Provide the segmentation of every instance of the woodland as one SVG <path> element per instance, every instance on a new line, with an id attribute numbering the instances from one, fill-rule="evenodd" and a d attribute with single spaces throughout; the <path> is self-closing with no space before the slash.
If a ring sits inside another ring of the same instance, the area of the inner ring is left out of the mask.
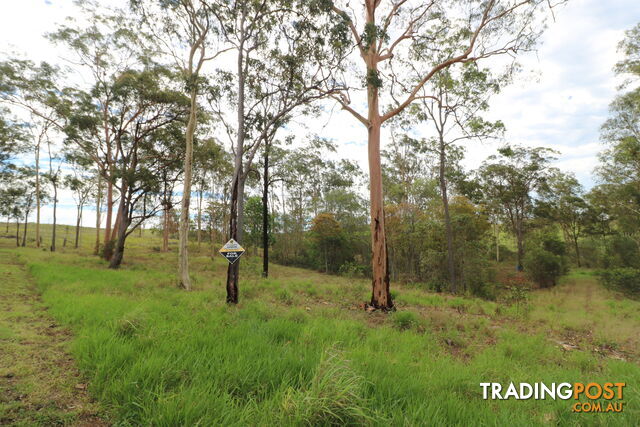
<path id="1" fill-rule="evenodd" d="M 559 402 L 521 402 L 524 409 L 480 401 L 475 390 L 487 374 L 507 382 L 510 372 L 521 379 L 623 378 L 638 402 L 640 316 L 640 24 L 627 30 L 618 47 L 617 77 L 622 81 L 600 132 L 601 152 L 588 189 L 572 172 L 558 167 L 559 151 L 507 138 L 505 122 L 489 119 L 492 100 L 506 87 L 524 79 L 519 57 L 533 50 L 563 3 L 540 0 L 427 1 L 237 0 L 131 0 L 121 9 L 90 1 L 76 1 L 74 15 L 43 36 L 64 58 L 55 64 L 8 52 L 0 54 L 0 227 L 6 302 L 0 322 L 0 340 L 16 354 L 43 349 L 23 350 L 9 297 L 28 292 L 18 283 L 33 283 L 42 304 L 72 338 L 63 346 L 76 358 L 86 403 L 71 411 L 56 403 L 42 406 L 52 420 L 130 425 L 276 425 L 433 425 L 582 423 Z M 367 165 L 340 156 L 331 117 L 321 133 L 304 126 L 338 110 L 348 113 L 358 127 Z M 35 391 L 26 399 L 0 400 L 0 422 L 50 425 L 29 399 L 46 399 Z M 630 426 L 640 411 L 630 405 L 624 414 L 602 414 L 586 422 L 607 426 L 612 418 Z M 73 196 L 75 223 L 61 224 L 56 213 L 63 194 Z M 217 251 L 232 238 L 246 250 L 240 260 L 229 264 Z M 473 168 L 465 166 L 468 149 L 479 145 L 493 152 Z M 7 352 L 0 374 L 20 377 L 20 363 Z M 36 377 L 33 389 L 58 386 L 45 377 Z M 0 392 L 20 394 L 8 378 Z M 45 207 L 53 212 L 52 221 L 42 219 Z M 96 221 L 90 228 L 84 218 L 89 212 Z M 413 366 L 427 369 L 412 379 Z"/>

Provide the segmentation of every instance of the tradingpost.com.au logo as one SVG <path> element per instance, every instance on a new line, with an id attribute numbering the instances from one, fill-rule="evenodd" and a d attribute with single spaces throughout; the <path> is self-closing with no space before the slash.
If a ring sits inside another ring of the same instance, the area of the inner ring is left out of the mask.
<path id="1" fill-rule="evenodd" d="M 572 412 L 623 412 L 623 390 L 626 384 L 622 382 L 613 383 L 609 382 L 603 383 L 552 383 L 548 385 L 544 383 L 521 383 L 517 385 L 512 382 L 506 388 L 500 383 L 485 382 L 480 384 L 484 400 L 506 400 L 510 399 L 523 400 L 533 399 L 538 400 L 550 399 L 571 400 L 577 400 L 572 406 Z"/>

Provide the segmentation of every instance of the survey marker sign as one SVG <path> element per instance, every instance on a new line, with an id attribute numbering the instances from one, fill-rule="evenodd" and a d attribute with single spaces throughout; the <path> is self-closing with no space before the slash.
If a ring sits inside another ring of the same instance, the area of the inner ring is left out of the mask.
<path id="1" fill-rule="evenodd" d="M 219 251 L 229 262 L 230 264 L 234 264 L 241 256 L 246 250 L 237 242 L 233 239 L 230 239 Z"/>

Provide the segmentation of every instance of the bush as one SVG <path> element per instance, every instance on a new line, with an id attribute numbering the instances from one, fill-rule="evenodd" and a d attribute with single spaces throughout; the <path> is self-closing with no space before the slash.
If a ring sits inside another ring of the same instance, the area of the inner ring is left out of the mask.
<path id="1" fill-rule="evenodd" d="M 608 288 L 617 290 L 637 296 L 640 295 L 640 270 L 633 268 L 617 268 L 615 269 L 605 270 L 600 273 L 600 280 L 603 285 Z"/>
<path id="2" fill-rule="evenodd" d="M 607 269 L 614 268 L 626 268 L 626 267 L 638 269 L 640 268 L 640 251 L 636 242 L 629 237 L 618 235 L 612 237 L 608 243 L 605 252 L 605 257 L 603 261 L 603 267 Z"/>
<path id="3" fill-rule="evenodd" d="M 347 261 L 340 266 L 339 270 L 339 274 L 344 276 L 351 277 L 365 277 L 365 266 L 353 261 Z"/>
<path id="4" fill-rule="evenodd" d="M 537 284 L 544 288 L 555 286 L 557 282 L 557 278 L 562 275 L 564 269 L 562 257 L 561 256 L 541 248 L 534 248 L 529 251 L 524 259 L 524 268 L 527 275 Z"/>

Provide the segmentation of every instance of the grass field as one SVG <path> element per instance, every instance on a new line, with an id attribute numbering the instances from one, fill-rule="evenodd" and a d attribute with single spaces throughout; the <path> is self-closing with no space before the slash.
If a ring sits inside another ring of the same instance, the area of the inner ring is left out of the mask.
<path id="1" fill-rule="evenodd" d="M 603 289 L 589 270 L 574 271 L 554 289 L 534 291 L 520 298 L 492 301 L 427 292 L 416 286 L 392 285 L 398 312 L 387 314 L 364 312 L 359 305 L 369 297 L 368 281 L 327 275 L 305 270 L 272 265 L 270 279 L 260 279 L 260 258 L 242 258 L 239 306 L 231 307 L 224 304 L 225 259 L 213 255 L 206 245 L 192 245 L 191 267 L 196 290 L 187 293 L 176 288 L 176 252 L 159 253 L 160 236 L 131 237 L 121 271 L 107 270 L 104 262 L 90 254 L 93 231 L 84 229 L 81 249 L 73 250 L 69 244 L 55 253 L 33 248 L 15 248 L 11 238 L 1 238 L 0 258 L 24 264 L 51 316 L 73 333 L 70 350 L 88 384 L 89 394 L 99 402 L 107 419 L 119 425 L 334 425 L 355 424 L 390 425 L 637 425 L 640 413 L 640 304 Z M 572 400 L 483 400 L 479 382 L 626 382 L 623 413 L 581 414 L 571 412 Z M 18 340 L 10 331 L 0 330 L 0 343 Z"/>

